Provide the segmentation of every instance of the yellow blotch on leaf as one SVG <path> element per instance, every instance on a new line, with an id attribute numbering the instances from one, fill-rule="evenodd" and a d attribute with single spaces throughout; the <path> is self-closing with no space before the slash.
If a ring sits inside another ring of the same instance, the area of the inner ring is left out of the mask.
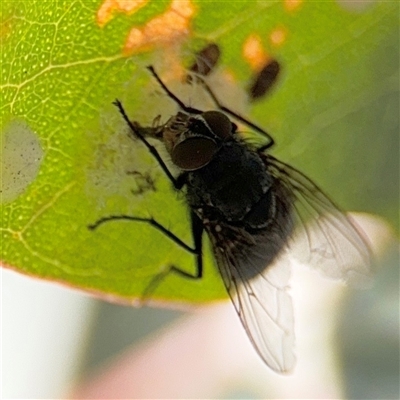
<path id="1" fill-rule="evenodd" d="M 104 26 L 107 23 L 112 19 L 115 12 L 123 12 L 127 14 L 131 14 L 135 12 L 147 4 L 149 0 L 104 0 L 97 13 L 97 22 L 100 26 Z"/>
<path id="2" fill-rule="evenodd" d="M 287 31 L 286 29 L 282 27 L 278 27 L 271 32 L 269 38 L 272 46 L 278 47 L 284 44 L 287 38 Z"/>
<path id="3" fill-rule="evenodd" d="M 270 58 L 270 57 L 264 49 L 262 43 L 261 39 L 258 35 L 252 34 L 245 40 L 242 51 L 244 59 L 245 59 L 253 70 L 260 70 L 266 63 Z"/>
<path id="4" fill-rule="evenodd" d="M 141 28 L 133 28 L 129 34 L 124 47 L 124 53 L 130 54 L 149 50 L 158 45 L 163 44 L 171 44 L 188 35 L 190 30 L 190 24 L 195 12 L 195 8 L 191 0 L 173 0 L 169 8 L 161 15 L 154 18 Z"/>
<path id="5" fill-rule="evenodd" d="M 291 12 L 296 10 L 303 4 L 303 0 L 284 0 L 284 7 L 286 11 Z"/>

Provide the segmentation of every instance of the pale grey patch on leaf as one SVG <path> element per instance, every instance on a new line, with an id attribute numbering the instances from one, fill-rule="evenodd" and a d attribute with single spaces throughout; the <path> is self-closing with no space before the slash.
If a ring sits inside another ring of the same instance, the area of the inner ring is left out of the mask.
<path id="1" fill-rule="evenodd" d="M 337 0 L 337 3 L 344 9 L 348 11 L 353 12 L 360 13 L 366 11 L 370 8 L 375 4 L 376 4 L 376 1 L 372 0 L 361 0 L 355 1 L 341 0 Z"/>
<path id="2" fill-rule="evenodd" d="M 2 133 L 1 146 L 1 168 L 0 193 L 1 203 L 7 203 L 12 201 L 19 197 L 35 179 L 38 173 L 43 157 L 43 150 L 38 136 L 26 123 L 20 120 L 16 120 L 9 123 Z"/>

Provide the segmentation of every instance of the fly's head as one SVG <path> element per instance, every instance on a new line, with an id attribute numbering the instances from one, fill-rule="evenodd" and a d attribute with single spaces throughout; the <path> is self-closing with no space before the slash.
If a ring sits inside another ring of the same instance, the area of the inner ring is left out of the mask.
<path id="1" fill-rule="evenodd" d="M 171 117 L 164 127 L 163 136 L 164 143 L 175 165 L 184 171 L 192 171 L 197 170 L 209 164 L 224 143 L 234 139 L 234 134 L 237 128 L 226 115 L 218 111 L 207 111 L 200 114 L 189 114 L 178 112 L 175 116 Z"/>

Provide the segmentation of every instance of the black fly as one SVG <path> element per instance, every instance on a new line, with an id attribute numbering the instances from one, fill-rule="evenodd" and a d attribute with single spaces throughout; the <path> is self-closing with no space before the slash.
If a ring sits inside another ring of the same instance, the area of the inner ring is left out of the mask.
<path id="1" fill-rule="evenodd" d="M 142 127 L 136 122 L 131 122 L 120 102 L 115 103 L 131 131 L 131 138 L 140 140 L 152 154 L 176 190 L 184 190 L 189 208 L 194 246 L 189 246 L 154 219 L 122 215 L 104 217 L 89 227 L 95 229 L 106 221 L 125 220 L 147 223 L 164 233 L 168 238 L 194 255 L 196 260 L 196 272 L 193 274 L 174 265 L 167 271 L 192 279 L 200 279 L 203 275 L 202 237 L 204 230 L 209 235 L 218 267 L 228 292 L 247 333 L 259 355 L 275 371 L 282 372 L 290 370 L 295 363 L 292 301 L 289 293 L 290 257 L 294 256 L 334 278 L 356 283 L 369 280 L 371 259 L 368 246 L 352 221 L 333 204 L 313 182 L 300 172 L 265 152 L 275 143 L 267 132 L 220 104 L 210 88 L 204 83 L 205 88 L 215 102 L 217 110 L 203 111 L 187 106 L 166 87 L 151 66 L 150 72 L 165 92 L 182 109 L 164 124 L 153 127 Z M 265 137 L 268 142 L 258 148 L 252 147 L 239 136 L 236 125 L 230 118 L 241 121 Z M 173 162 L 182 172 L 174 177 L 156 149 L 145 139 L 148 134 L 161 138 Z M 160 281 L 159 277 L 153 281 L 152 290 Z"/>

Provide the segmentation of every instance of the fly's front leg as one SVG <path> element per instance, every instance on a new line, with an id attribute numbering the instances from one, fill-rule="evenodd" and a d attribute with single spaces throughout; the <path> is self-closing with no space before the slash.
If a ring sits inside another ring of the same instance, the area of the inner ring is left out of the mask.
<path id="1" fill-rule="evenodd" d="M 117 99 L 113 104 L 118 108 L 122 116 L 129 127 L 131 129 L 133 138 L 138 138 L 142 142 L 157 161 L 160 166 L 175 188 L 179 190 L 182 188 L 185 183 L 184 178 L 182 177 L 175 178 L 169 170 L 167 166 L 161 157 L 156 148 L 149 143 L 146 138 L 142 133 L 141 130 L 136 123 L 132 123 L 123 107 L 121 102 Z"/>
<path id="2" fill-rule="evenodd" d="M 212 99 L 218 109 L 240 121 L 256 131 L 257 132 L 267 138 L 268 142 L 257 149 L 260 152 L 264 151 L 271 147 L 275 144 L 274 140 L 270 134 L 262 128 L 221 104 L 217 97 L 209 86 L 203 78 L 199 77 L 198 79 Z M 158 75 L 155 70 L 153 66 L 148 66 L 147 68 L 151 73 L 156 80 L 169 97 L 184 111 L 190 114 L 201 114 L 204 112 L 195 108 L 186 106 L 175 94 L 171 92 Z"/>
<path id="3" fill-rule="evenodd" d="M 190 114 L 202 114 L 202 111 L 195 108 L 186 106 L 175 94 L 171 92 L 158 75 L 155 70 L 153 66 L 148 66 L 147 68 L 168 96 L 169 97 L 184 111 Z"/>
<path id="4" fill-rule="evenodd" d="M 245 124 L 260 134 L 267 138 L 268 143 L 260 147 L 260 151 L 265 150 L 273 146 L 275 142 L 271 135 L 267 131 L 238 114 L 227 107 L 221 104 L 217 97 L 209 86 L 203 78 L 199 77 L 199 80 L 215 104 L 218 109 L 222 111 Z"/>

